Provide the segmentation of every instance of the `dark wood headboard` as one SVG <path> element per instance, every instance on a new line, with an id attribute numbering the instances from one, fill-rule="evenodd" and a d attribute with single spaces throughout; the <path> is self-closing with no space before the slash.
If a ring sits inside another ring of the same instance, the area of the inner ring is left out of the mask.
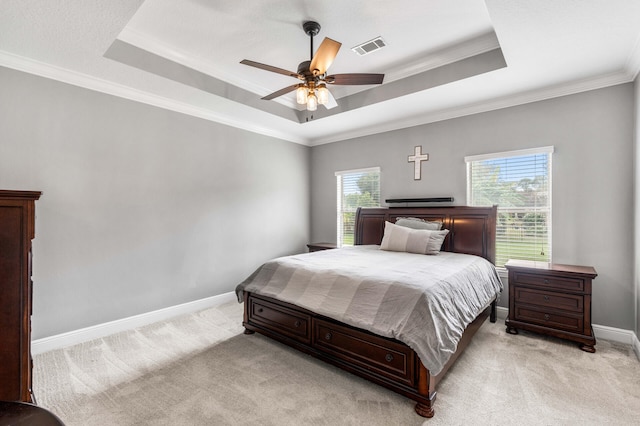
<path id="1" fill-rule="evenodd" d="M 495 251 L 497 206 L 487 207 L 451 206 L 447 207 L 417 207 L 387 208 L 358 208 L 356 215 L 355 228 L 355 245 L 361 245 L 380 244 L 383 238 L 385 221 L 395 223 L 397 217 L 414 217 L 443 223 L 443 228 L 450 231 L 443 244 L 442 250 L 453 252 L 477 255 L 485 258 L 495 265 Z"/>

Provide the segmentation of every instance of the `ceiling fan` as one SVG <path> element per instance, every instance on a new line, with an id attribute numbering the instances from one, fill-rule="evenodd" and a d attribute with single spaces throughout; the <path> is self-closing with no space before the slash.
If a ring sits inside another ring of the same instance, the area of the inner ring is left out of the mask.
<path id="1" fill-rule="evenodd" d="M 385 74 L 356 73 L 327 75 L 327 70 L 334 60 L 342 44 L 329 38 L 325 38 L 314 55 L 313 46 L 313 37 L 319 33 L 321 27 L 317 22 L 308 21 L 303 23 L 303 29 L 310 38 L 310 60 L 301 62 L 298 66 L 297 72 L 295 72 L 245 59 L 240 62 L 242 64 L 293 77 L 303 82 L 296 84 L 281 89 L 262 98 L 264 100 L 271 100 L 295 90 L 297 102 L 306 105 L 308 111 L 316 111 L 318 103 L 329 108 L 337 105 L 327 88 L 327 85 L 359 85 L 382 84 Z"/>

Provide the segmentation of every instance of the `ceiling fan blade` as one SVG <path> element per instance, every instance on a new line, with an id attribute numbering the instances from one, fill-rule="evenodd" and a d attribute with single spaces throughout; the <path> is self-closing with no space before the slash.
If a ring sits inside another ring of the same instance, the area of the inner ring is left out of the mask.
<path id="1" fill-rule="evenodd" d="M 268 65 L 245 59 L 240 62 L 242 64 L 273 72 L 293 77 L 295 78 L 299 78 L 299 74 L 295 72 L 290 71 L 280 68 Z"/>
<path id="2" fill-rule="evenodd" d="M 328 102 L 323 106 L 327 109 L 331 109 L 338 106 L 337 102 L 335 98 L 331 93 L 332 92 L 328 91 Z"/>
<path id="3" fill-rule="evenodd" d="M 378 84 L 382 84 L 384 78 L 384 74 L 351 73 L 349 74 L 339 74 L 327 76 L 325 79 L 326 82 L 330 84 L 341 85 L 361 85 Z"/>
<path id="4" fill-rule="evenodd" d="M 298 88 L 299 86 L 298 84 L 294 84 L 296 85 L 289 86 L 272 93 L 260 99 L 267 100 L 271 100 L 278 97 L 290 92 Z"/>
<path id="5" fill-rule="evenodd" d="M 325 38 L 312 58 L 309 70 L 315 75 L 320 75 L 326 73 L 326 71 L 330 66 L 335 58 L 342 44 L 329 38 Z M 317 72 L 313 71 L 317 70 Z"/>

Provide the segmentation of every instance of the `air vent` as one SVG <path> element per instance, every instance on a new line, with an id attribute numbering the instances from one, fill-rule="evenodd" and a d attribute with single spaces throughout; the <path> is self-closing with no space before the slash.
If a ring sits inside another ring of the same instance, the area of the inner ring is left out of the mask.
<path id="1" fill-rule="evenodd" d="M 371 53 L 380 49 L 386 46 L 386 44 L 380 35 L 379 37 L 373 39 L 369 41 L 363 43 L 351 48 L 354 52 L 361 56 Z"/>

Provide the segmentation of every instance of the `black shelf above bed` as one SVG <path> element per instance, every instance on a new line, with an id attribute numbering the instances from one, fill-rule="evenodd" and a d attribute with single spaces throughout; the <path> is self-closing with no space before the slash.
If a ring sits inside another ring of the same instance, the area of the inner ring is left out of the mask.
<path id="1" fill-rule="evenodd" d="M 453 202 L 455 198 L 451 197 L 432 197 L 428 198 L 404 198 L 390 199 L 386 199 L 385 202 L 389 204 L 399 204 L 422 203 L 434 203 Z M 399 206 L 395 206 L 391 205 L 390 207 L 401 207 Z"/>

